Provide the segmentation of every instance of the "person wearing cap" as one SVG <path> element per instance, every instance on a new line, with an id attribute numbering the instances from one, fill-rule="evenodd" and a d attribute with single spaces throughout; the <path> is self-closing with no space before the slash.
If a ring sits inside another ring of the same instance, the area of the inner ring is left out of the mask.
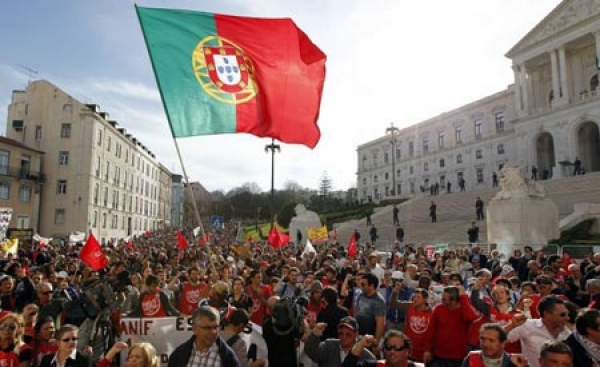
<path id="1" fill-rule="evenodd" d="M 385 293 L 385 298 L 387 306 L 386 323 L 386 329 L 404 330 L 405 324 L 405 313 L 398 309 L 392 306 L 391 298 L 394 297 L 396 301 L 408 301 L 412 299 L 413 290 L 404 284 L 404 274 L 400 271 L 393 271 L 391 275 L 392 284 L 387 287 Z"/>
<path id="2" fill-rule="evenodd" d="M 321 341 L 321 337 L 328 324 L 323 323 L 317 323 L 305 342 L 304 349 L 306 354 L 320 367 L 336 367 L 341 366 L 350 353 L 357 340 L 358 335 L 358 323 L 355 318 L 349 316 L 341 319 L 337 325 L 338 333 L 338 338 L 331 338 Z M 367 348 L 363 348 L 357 356 L 357 361 L 368 361 L 375 362 L 376 358 Z M 374 338 L 365 336 L 363 343 L 370 341 L 371 343 L 375 342 Z"/>
<path id="3" fill-rule="evenodd" d="M 368 361 L 359 360 L 358 357 L 368 344 L 369 340 L 359 342 L 353 347 L 351 353 L 342 363 L 342 367 L 424 367 L 424 363 L 414 362 L 409 359 L 411 351 L 411 341 L 403 332 L 396 330 L 389 330 L 384 336 L 380 346 L 383 351 L 384 360 Z"/>

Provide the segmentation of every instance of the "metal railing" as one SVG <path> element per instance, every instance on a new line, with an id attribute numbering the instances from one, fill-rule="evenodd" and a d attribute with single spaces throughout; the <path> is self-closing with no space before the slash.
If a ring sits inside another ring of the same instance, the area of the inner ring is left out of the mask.
<path id="1" fill-rule="evenodd" d="M 31 171 L 20 167 L 16 167 L 0 166 L 0 176 L 5 176 L 25 180 L 29 180 L 33 181 L 37 183 L 41 183 L 45 182 L 45 175 L 40 172 Z"/>

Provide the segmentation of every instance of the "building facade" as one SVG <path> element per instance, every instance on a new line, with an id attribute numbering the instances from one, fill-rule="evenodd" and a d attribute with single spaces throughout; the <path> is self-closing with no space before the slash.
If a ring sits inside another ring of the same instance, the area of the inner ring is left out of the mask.
<path id="1" fill-rule="evenodd" d="M 172 227 L 177 228 L 181 228 L 183 225 L 184 192 L 183 175 L 173 174 L 172 177 L 172 186 L 171 193 L 172 191 L 171 206 L 171 223 Z"/>
<path id="2" fill-rule="evenodd" d="M 33 149 L 17 141 L 4 137 L 0 137 L 0 206 L 14 209 L 8 228 L 29 229 L 39 230 L 40 193 L 44 180 L 44 176 L 41 172 L 41 158 L 44 153 L 39 150 Z"/>
<path id="3" fill-rule="evenodd" d="M 575 161 L 581 162 L 581 166 L 586 172 L 600 171 L 600 98 L 598 78 L 600 59 L 600 0 L 564 0 L 505 55 L 512 60 L 515 81 L 505 90 L 406 128 L 398 129 L 391 126 L 381 138 L 361 145 L 357 149 L 357 187 L 359 201 L 378 200 L 388 197 L 410 197 L 426 191 L 437 183 L 443 193 L 450 186 L 451 191 L 458 191 L 459 182 L 464 182 L 465 190 L 491 189 L 493 182 L 492 178 L 507 163 L 520 165 L 530 176 L 534 170 L 538 179 L 554 179 L 573 175 Z"/>
<path id="4" fill-rule="evenodd" d="M 61 237 L 75 231 L 86 232 L 90 230 L 101 240 L 116 239 L 158 228 L 159 219 L 165 219 L 160 211 L 161 200 L 167 196 L 161 195 L 161 187 L 165 185 L 170 189 L 171 183 L 161 183 L 163 170 L 153 153 L 135 137 L 115 121 L 109 119 L 108 113 L 100 111 L 98 105 L 81 103 L 44 79 L 29 84 L 26 90 L 13 90 L 12 101 L 9 106 L 6 132 L 8 136 L 46 154 L 42 157 L 41 170 L 46 175 L 46 181 L 41 190 L 40 219 L 39 232 L 44 236 Z"/>

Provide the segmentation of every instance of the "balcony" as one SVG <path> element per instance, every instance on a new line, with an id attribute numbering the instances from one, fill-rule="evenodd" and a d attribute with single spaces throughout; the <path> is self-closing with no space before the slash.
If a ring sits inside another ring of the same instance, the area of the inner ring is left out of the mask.
<path id="1" fill-rule="evenodd" d="M 9 177 L 22 180 L 27 180 L 32 181 L 36 183 L 44 183 L 46 178 L 45 175 L 40 172 L 36 172 L 27 170 L 20 167 L 14 167 L 0 166 L 0 176 Z"/>

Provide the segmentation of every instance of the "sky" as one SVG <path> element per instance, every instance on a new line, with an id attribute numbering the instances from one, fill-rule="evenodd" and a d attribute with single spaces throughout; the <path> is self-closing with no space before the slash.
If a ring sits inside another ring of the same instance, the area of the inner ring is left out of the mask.
<path id="1" fill-rule="evenodd" d="M 559 4 L 558 0 L 262 0 L 138 0 L 137 6 L 175 8 L 254 17 L 291 18 L 327 55 L 327 72 L 318 124 L 322 135 L 319 144 L 313 150 L 301 145 L 280 144 L 282 149 L 275 157 L 275 189 L 282 189 L 289 180 L 307 188 L 317 189 L 324 173 L 331 179 L 333 191 L 356 187 L 357 156 L 356 149 L 360 145 L 383 136 L 389 124 L 403 128 L 503 90 L 513 82 L 511 61 L 503 55 Z M 7 110 L 13 89 L 25 89 L 29 80 L 47 79 L 83 103 L 95 103 L 148 147 L 162 164 L 176 174 L 182 171 L 162 105 L 132 0 L 29 0 L 3 2 L 0 20 L 0 134 L 5 135 Z M 265 192 L 271 189 L 271 157 L 264 149 L 271 140 L 246 134 L 182 137 L 178 141 L 189 180 L 201 182 L 209 191 L 220 190 L 226 191 L 253 181 Z"/>

